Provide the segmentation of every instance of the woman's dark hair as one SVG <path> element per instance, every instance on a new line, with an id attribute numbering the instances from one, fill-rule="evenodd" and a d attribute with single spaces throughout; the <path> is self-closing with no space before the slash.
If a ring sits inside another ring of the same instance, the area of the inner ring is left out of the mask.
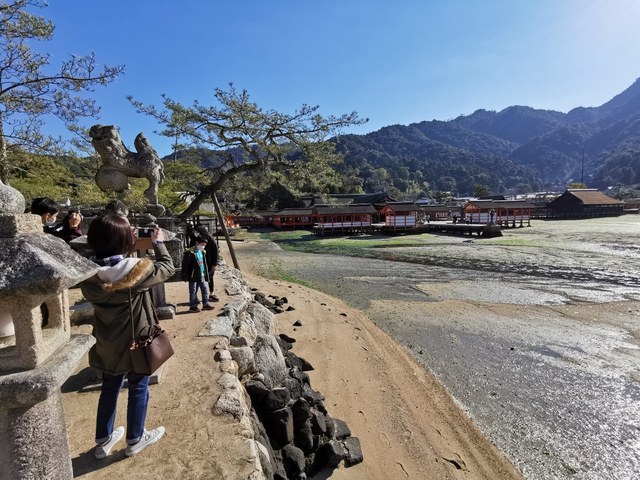
<path id="1" fill-rule="evenodd" d="M 92 221 L 88 229 L 87 240 L 90 247 L 94 250 L 96 257 L 100 259 L 116 255 L 126 255 L 132 252 L 134 247 L 134 239 L 130 225 L 127 219 L 115 214 L 105 214 Z"/>
<path id="2" fill-rule="evenodd" d="M 49 198 L 45 197 L 38 197 L 33 200 L 31 206 L 31 213 L 36 214 L 41 216 L 45 214 L 49 214 L 52 215 L 58 213 L 60 210 L 59 205 L 53 200 Z"/>

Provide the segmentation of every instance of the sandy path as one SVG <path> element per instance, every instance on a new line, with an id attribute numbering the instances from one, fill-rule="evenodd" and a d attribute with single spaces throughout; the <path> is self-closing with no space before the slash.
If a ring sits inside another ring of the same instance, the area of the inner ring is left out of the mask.
<path id="1" fill-rule="evenodd" d="M 87 363 L 79 367 L 77 375 L 63 386 L 63 400 L 75 478 L 93 479 L 140 478 L 190 479 L 225 479 L 246 478 L 251 469 L 246 459 L 238 458 L 238 449 L 234 444 L 241 436 L 237 423 L 225 417 L 213 417 L 211 410 L 221 391 L 216 382 L 219 374 L 213 360 L 213 346 L 219 339 L 196 336 L 211 314 L 216 315 L 219 311 L 184 314 L 188 306 L 184 304 L 188 298 L 186 283 L 168 283 L 166 291 L 169 301 L 177 302 L 179 314 L 172 320 L 163 321 L 162 326 L 170 335 L 175 354 L 165 365 L 161 383 L 150 387 L 150 399 L 147 416 L 147 429 L 164 424 L 167 433 L 161 441 L 135 457 L 127 458 L 124 454 L 124 442 L 118 444 L 111 456 L 99 462 L 93 458 L 95 411 L 99 395 L 97 391 L 81 393 L 77 391 L 80 386 L 85 385 L 90 375 Z M 119 397 L 116 425 L 126 425 L 126 389 Z M 71 303 L 80 295 L 78 290 L 71 290 Z M 90 327 L 86 325 L 73 330 L 90 333 Z M 227 297 L 220 290 L 221 306 Z"/>

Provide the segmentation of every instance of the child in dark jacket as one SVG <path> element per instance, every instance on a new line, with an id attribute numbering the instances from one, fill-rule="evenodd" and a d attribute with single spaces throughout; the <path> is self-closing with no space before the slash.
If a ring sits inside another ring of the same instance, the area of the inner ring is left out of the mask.
<path id="1" fill-rule="evenodd" d="M 219 257 L 218 248 L 216 241 L 209 233 L 202 224 L 198 224 L 189 231 L 190 246 L 195 246 L 197 239 L 206 239 L 205 253 L 205 261 L 208 274 L 207 276 L 209 291 L 209 301 L 218 303 L 219 299 L 214 292 L 214 276 Z"/>
<path id="2" fill-rule="evenodd" d="M 201 291 L 203 310 L 213 310 L 213 308 L 209 303 L 209 295 L 208 282 L 209 274 L 206 259 L 206 252 L 205 247 L 208 241 L 204 238 L 198 238 L 194 246 L 186 249 L 184 253 L 182 264 L 182 280 L 188 282 L 189 288 L 189 296 L 190 312 L 200 312 L 199 307 L 198 290 Z"/>

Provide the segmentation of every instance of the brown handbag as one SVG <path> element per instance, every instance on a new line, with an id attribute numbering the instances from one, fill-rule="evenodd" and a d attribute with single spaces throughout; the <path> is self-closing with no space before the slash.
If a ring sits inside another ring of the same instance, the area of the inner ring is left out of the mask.
<path id="1" fill-rule="evenodd" d="M 130 350 L 134 373 L 141 375 L 151 375 L 169 358 L 174 354 L 174 352 L 166 333 L 159 325 L 155 309 L 152 305 L 153 316 L 156 322 L 154 325 L 149 320 L 149 325 L 146 327 L 136 336 L 135 332 L 131 290 L 129 288 L 129 306 L 133 341 Z"/>

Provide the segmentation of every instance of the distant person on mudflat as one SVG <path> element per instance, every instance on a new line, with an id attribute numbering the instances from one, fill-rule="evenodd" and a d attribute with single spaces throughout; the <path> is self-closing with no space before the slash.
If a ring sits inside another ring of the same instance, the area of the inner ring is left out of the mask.
<path id="1" fill-rule="evenodd" d="M 131 258 L 135 243 L 134 231 L 127 219 L 115 214 L 107 214 L 98 217 L 90 225 L 86 240 L 96 255 L 91 259 L 101 267 L 96 275 L 80 283 L 81 290 L 85 298 L 93 304 L 94 312 L 93 335 L 96 339 L 96 343 L 89 352 L 89 365 L 102 372 L 102 387 L 97 409 L 94 457 L 98 459 L 105 458 L 126 433 L 123 426 L 114 429 L 118 397 L 126 376 L 128 383 L 126 443 L 125 456 L 132 456 L 160 440 L 166 431 L 163 426 L 146 431 L 145 424 L 149 396 L 148 387 L 150 376 L 135 374 L 130 353 L 133 337 L 151 324 L 157 323 L 153 310 L 151 287 L 167 280 L 174 274 L 173 262 L 165 246 L 162 230 L 158 227 L 150 234 L 155 256 L 155 262 L 149 258 Z"/>

